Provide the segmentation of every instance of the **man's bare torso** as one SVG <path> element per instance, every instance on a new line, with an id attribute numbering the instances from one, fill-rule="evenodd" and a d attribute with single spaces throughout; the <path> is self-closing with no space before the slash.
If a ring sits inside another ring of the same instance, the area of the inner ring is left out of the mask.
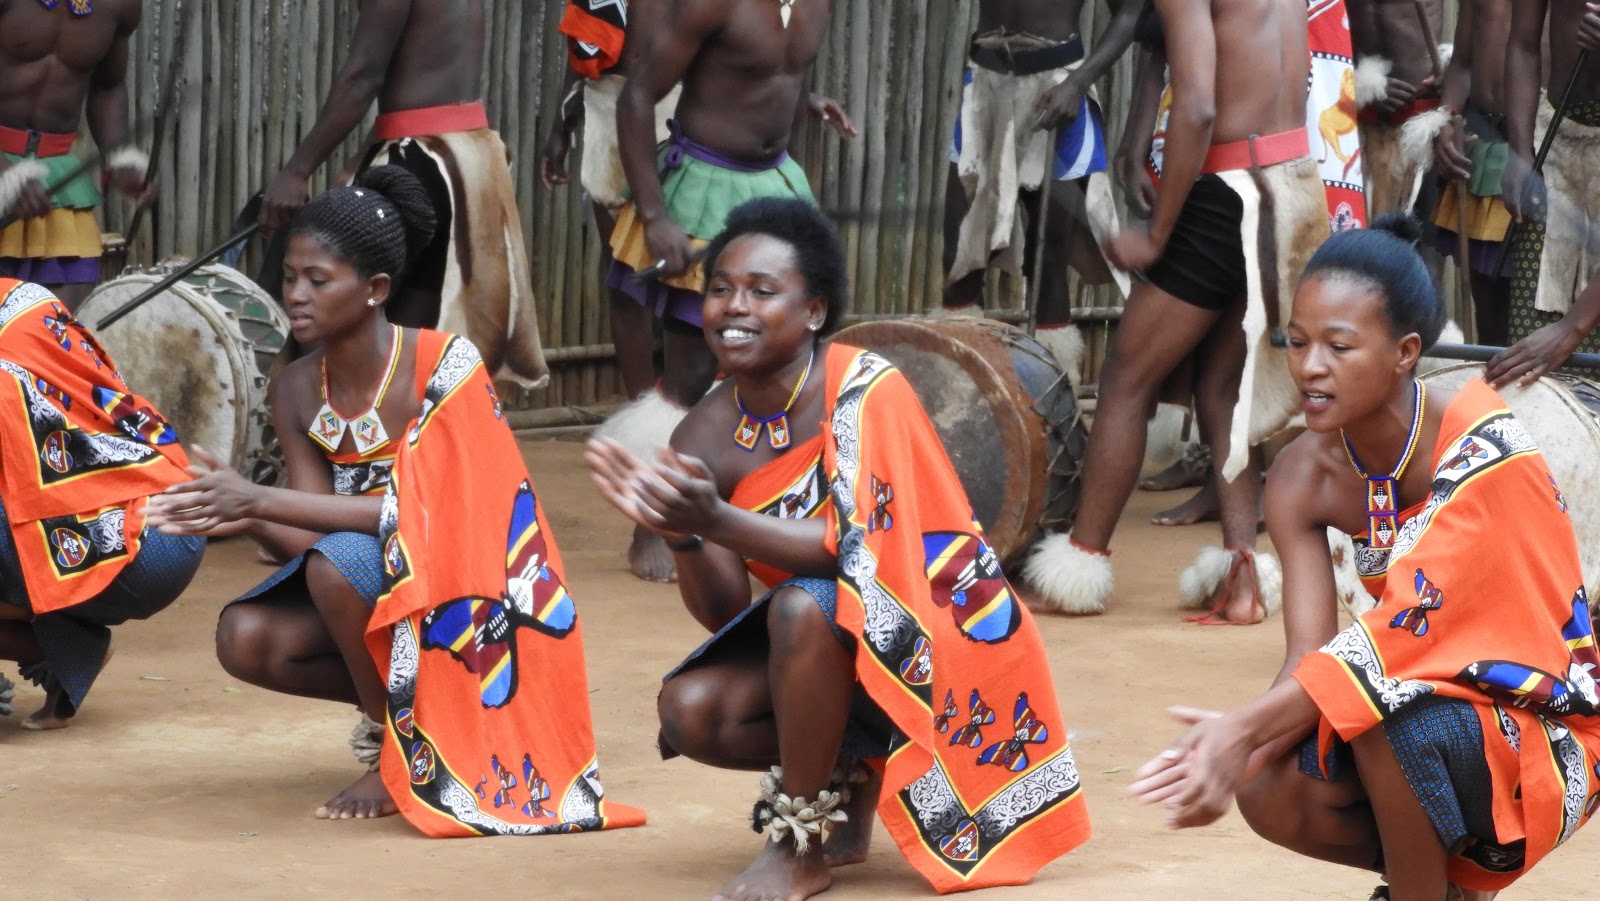
<path id="1" fill-rule="evenodd" d="M 1579 25 L 1586 11 L 1586 0 L 1550 0 L 1548 8 L 1548 37 L 1549 59 L 1547 88 L 1550 94 L 1549 103 L 1554 104 L 1564 89 L 1581 52 L 1577 42 Z M 1571 99 L 1576 102 L 1600 99 L 1600 62 L 1590 59 L 1584 66 L 1576 81 Z"/>
<path id="2" fill-rule="evenodd" d="M 1391 76 L 1414 86 L 1434 73 L 1428 46 L 1429 42 L 1412 0 L 1349 0 L 1347 7 L 1350 19 L 1352 43 L 1358 57 L 1379 56 L 1392 62 Z M 1438 40 L 1443 26 L 1442 0 L 1423 0 L 1434 40 Z M 1503 42 L 1497 52 L 1504 56 Z"/>
<path id="3" fill-rule="evenodd" d="M 982 34 L 1001 30 L 1026 33 L 1054 40 L 1065 41 L 1079 33 L 1083 0 L 979 0 L 978 34 Z"/>
<path id="4" fill-rule="evenodd" d="M 1212 13 L 1217 55 L 1215 95 L 1216 113 L 1212 131 L 1213 145 L 1291 130 L 1305 125 L 1307 81 L 1309 63 L 1307 14 L 1305 0 L 1212 0 Z"/>
<path id="5" fill-rule="evenodd" d="M 689 138 L 740 159 L 767 160 L 787 149 L 799 102 L 806 89 L 806 76 L 826 35 L 832 0 L 799 0 L 794 4 L 788 29 L 781 26 L 779 0 L 752 0 L 729 3 L 725 25 L 701 48 L 685 75 L 677 116 Z"/>
<path id="6" fill-rule="evenodd" d="M 133 30 L 141 12 L 141 0 L 96 0 L 94 12 L 82 17 L 72 15 L 66 2 L 50 10 L 36 0 L 0 0 L 0 126 L 52 133 L 66 134 L 78 130 L 93 75 L 121 34 Z"/>
<path id="7" fill-rule="evenodd" d="M 1505 52 L 1510 32 L 1511 0 L 1467 0 L 1472 6 L 1473 17 L 1470 98 L 1479 108 L 1492 113 L 1504 113 L 1505 65 Z"/>
<path id="8" fill-rule="evenodd" d="M 411 0 L 405 28 L 386 73 L 378 101 L 381 112 L 467 103 L 481 98 L 480 82 L 484 49 L 484 0 Z"/>

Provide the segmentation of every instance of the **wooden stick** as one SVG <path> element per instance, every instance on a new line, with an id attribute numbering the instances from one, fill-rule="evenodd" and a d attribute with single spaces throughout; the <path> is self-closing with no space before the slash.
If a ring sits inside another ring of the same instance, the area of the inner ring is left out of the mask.
<path id="1" fill-rule="evenodd" d="M 1572 97 L 1588 58 L 1589 52 L 1583 49 L 1578 54 L 1553 114 L 1550 124 L 1535 157 L 1530 177 L 1542 177 L 1542 170 L 1560 125 L 1564 119 Z M 1500 277 L 1507 257 L 1520 223 L 1514 219 L 1508 227 L 1492 272 L 1493 277 Z M 1524 182 L 1524 194 L 1527 187 Z"/>

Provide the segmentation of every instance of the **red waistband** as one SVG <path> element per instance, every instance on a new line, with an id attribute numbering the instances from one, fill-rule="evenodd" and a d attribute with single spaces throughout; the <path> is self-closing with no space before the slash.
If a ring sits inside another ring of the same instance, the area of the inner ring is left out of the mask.
<path id="1" fill-rule="evenodd" d="M 1441 103 L 1440 98 L 1419 98 L 1411 101 L 1393 113 L 1386 112 L 1376 107 L 1366 107 L 1358 112 L 1358 122 L 1366 124 L 1384 124 L 1393 126 L 1402 124 L 1412 118 L 1439 107 Z"/>
<path id="2" fill-rule="evenodd" d="M 468 103 L 388 112 L 377 116 L 374 128 L 376 137 L 380 140 L 398 140 L 408 137 L 418 137 L 487 128 L 488 122 L 485 109 L 480 100 Z"/>
<path id="3" fill-rule="evenodd" d="M 1306 128 L 1301 127 L 1288 131 L 1268 136 L 1253 136 L 1246 140 L 1211 146 L 1205 158 L 1202 173 L 1214 173 L 1270 166 L 1298 158 L 1309 154 L 1309 141 Z"/>
<path id="4" fill-rule="evenodd" d="M 55 134 L 16 129 L 0 126 L 0 152 L 21 156 L 52 157 L 61 156 L 70 153 L 76 138 L 76 133 Z"/>

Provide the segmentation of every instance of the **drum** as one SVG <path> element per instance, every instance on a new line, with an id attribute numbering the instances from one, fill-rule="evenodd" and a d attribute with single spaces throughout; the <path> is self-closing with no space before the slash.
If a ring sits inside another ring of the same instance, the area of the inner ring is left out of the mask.
<path id="1" fill-rule="evenodd" d="M 1578 544 L 1586 587 L 1593 598 L 1600 583 L 1600 387 L 1583 379 L 1555 376 L 1542 378 L 1525 389 L 1510 387 L 1499 392 L 1517 418 L 1528 430 L 1542 453 L 1560 490 L 1567 501 Z M 1463 363 L 1442 368 L 1421 377 L 1429 387 L 1456 389 L 1482 374 L 1482 363 Z"/>
<path id="2" fill-rule="evenodd" d="M 123 235 L 109 232 L 101 234 L 102 252 L 100 259 L 101 267 L 100 281 L 104 282 L 112 280 L 119 276 L 125 268 L 128 254 L 127 242 Z"/>
<path id="3" fill-rule="evenodd" d="M 77 312 L 78 319 L 95 332 L 133 390 L 151 401 L 171 422 L 185 445 L 200 444 L 259 482 L 273 482 L 282 466 L 276 462 L 276 446 L 265 404 L 268 373 L 288 334 L 287 317 L 273 300 L 242 273 L 220 264 L 205 265 L 102 331 L 95 328 L 99 320 L 179 268 L 181 263 L 164 263 L 148 269 L 134 268 L 94 290 Z"/>
<path id="4" fill-rule="evenodd" d="M 1041 530 L 1064 530 L 1076 512 L 1079 474 L 1088 439 L 1072 387 L 1051 353 L 1021 329 L 991 320 L 953 318 L 886 320 L 861 323 L 839 332 L 837 341 L 878 352 L 896 366 L 909 381 L 940 438 L 994 550 L 1003 561 L 1014 559 Z"/>

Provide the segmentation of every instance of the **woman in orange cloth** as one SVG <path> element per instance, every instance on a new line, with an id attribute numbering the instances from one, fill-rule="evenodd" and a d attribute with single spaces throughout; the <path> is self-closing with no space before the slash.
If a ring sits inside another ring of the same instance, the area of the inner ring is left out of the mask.
<path id="1" fill-rule="evenodd" d="M 1088 839 L 1089 822 L 1042 642 L 1031 617 L 1010 588 L 924 411 L 903 376 L 876 354 L 824 340 L 846 312 L 845 266 L 837 233 L 821 213 L 803 201 L 767 198 L 739 206 L 708 250 L 704 335 L 726 378 L 692 409 L 658 460 L 637 460 L 615 442 L 596 441 L 588 457 L 594 480 L 606 498 L 634 521 L 661 534 L 674 551 L 684 605 L 713 636 L 667 677 L 659 701 L 662 751 L 719 767 L 765 771 L 751 824 L 771 837 L 750 867 L 728 883 L 719 897 L 735 901 L 806 898 L 830 887 L 830 866 L 858 862 L 866 855 L 874 804 L 903 853 L 939 892 L 1027 882 L 1039 868 Z M 769 589 L 752 604 L 751 574 Z"/>
<path id="2" fill-rule="evenodd" d="M 204 539 L 165 536 L 147 527 L 141 512 L 147 496 L 188 479 L 187 459 L 173 430 L 148 402 L 132 393 L 92 334 L 75 321 L 58 299 L 40 285 L 0 277 L 0 659 L 19 662 L 22 674 L 46 689 L 45 705 L 22 722 L 25 729 L 63 728 L 80 707 L 110 654 L 110 626 L 150 617 L 172 603 L 187 586 L 202 561 Z M 0 713 L 10 714 L 14 685 L 0 676 Z"/>
<path id="3" fill-rule="evenodd" d="M 163 530 L 181 534 L 247 534 L 291 563 L 223 611 L 216 646 L 224 669 L 247 682 L 290 694 L 358 704 L 366 717 L 350 742 L 370 771 L 318 812 L 333 819 L 401 814 L 432 836 L 565 833 L 641 824 L 642 812 L 604 800 L 595 758 L 581 632 L 553 538 L 479 355 L 469 340 L 446 333 L 390 326 L 382 309 L 433 230 L 432 208 L 423 184 L 399 167 L 378 167 L 306 204 L 289 227 L 283 290 L 294 338 L 323 348 L 288 365 L 271 387 L 272 414 L 288 467 L 288 488 L 259 487 L 197 450 L 211 471 L 150 501 Z"/>
<path id="4" fill-rule="evenodd" d="M 1287 659 L 1272 690 L 1225 716 L 1178 707 L 1173 714 L 1193 724 L 1186 735 L 1143 768 L 1131 792 L 1168 808 L 1175 827 L 1212 823 L 1236 796 L 1245 819 L 1262 837 L 1311 857 L 1381 872 L 1389 884 L 1373 895 L 1400 901 L 1481 898 L 1510 884 L 1576 831 L 1600 805 L 1600 704 L 1594 680 L 1600 661 L 1567 504 L 1528 433 L 1493 390 L 1477 379 L 1456 393 L 1428 390 L 1412 377 L 1418 358 L 1436 340 L 1445 321 L 1427 270 L 1414 248 L 1419 229 L 1409 220 L 1391 218 L 1370 230 L 1339 233 L 1307 265 L 1288 327 L 1290 372 L 1300 390 L 1308 429 L 1276 460 L 1266 489 L 1268 528 L 1284 564 Z M 1340 631 L 1326 528 L 1356 535 L 1357 568 L 1379 605 Z"/>

